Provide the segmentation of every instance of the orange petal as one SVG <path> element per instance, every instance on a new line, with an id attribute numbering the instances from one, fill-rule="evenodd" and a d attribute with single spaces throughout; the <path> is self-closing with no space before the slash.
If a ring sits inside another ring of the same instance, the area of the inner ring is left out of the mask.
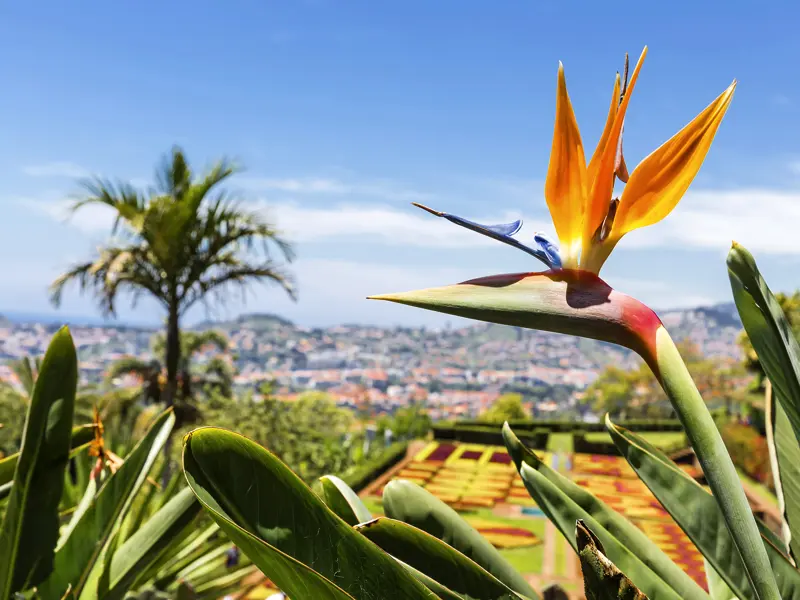
<path id="1" fill-rule="evenodd" d="M 568 256 L 573 252 L 574 245 L 580 241 L 584 202 L 586 195 L 586 163 L 579 130 L 571 103 L 567 91 L 563 65 L 559 64 L 557 100 L 553 141 L 545 189 L 545 196 L 561 245 L 562 253 Z"/>
<path id="2" fill-rule="evenodd" d="M 619 237 L 632 230 L 654 224 L 669 214 L 677 204 L 700 169 L 722 120 L 730 104 L 736 84 L 735 80 L 730 86 L 687 126 L 647 157 L 633 172 L 624 190 L 611 237 Z"/>
<path id="3" fill-rule="evenodd" d="M 607 118 L 604 129 L 597 146 L 588 166 L 587 173 L 589 182 L 593 181 L 607 142 L 613 128 L 614 120 L 619 106 L 620 86 L 620 76 L 617 72 L 615 79 L 611 102 Z"/>
<path id="4" fill-rule="evenodd" d="M 645 46 L 635 67 L 625 94 L 615 117 L 613 127 L 605 144 L 595 176 L 591 182 L 590 195 L 587 206 L 583 232 L 584 247 L 586 247 L 607 215 L 614 188 L 614 180 L 621 133 L 623 128 L 626 111 L 647 51 Z"/>

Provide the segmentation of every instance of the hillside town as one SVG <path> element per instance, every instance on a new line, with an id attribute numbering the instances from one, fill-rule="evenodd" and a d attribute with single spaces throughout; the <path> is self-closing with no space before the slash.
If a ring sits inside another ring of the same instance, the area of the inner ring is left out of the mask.
<path id="1" fill-rule="evenodd" d="M 301 327 L 273 315 L 251 314 L 232 321 L 198 325 L 197 329 L 217 328 L 230 340 L 227 358 L 235 369 L 236 390 L 259 394 L 266 383 L 274 395 L 289 402 L 308 389 L 326 392 L 341 406 L 372 414 L 393 413 L 397 408 L 424 401 L 433 419 L 472 418 L 487 408 L 502 392 L 521 391 L 532 414 L 557 416 L 562 410 L 574 408 L 583 391 L 606 365 L 635 367 L 639 359 L 624 348 L 569 336 L 482 323 L 460 328 L 391 328 L 357 325 L 341 325 L 328 328 Z M 131 327 L 76 325 L 71 328 L 79 352 L 82 380 L 86 383 L 103 383 L 109 364 L 126 356 L 151 358 L 152 330 Z M 735 339 L 741 329 L 730 306 L 667 311 L 661 317 L 675 339 L 689 338 L 708 356 L 736 359 L 739 351 Z M 0 379 L 16 384 L 9 361 L 42 354 L 56 326 L 39 322 L 14 322 L 5 318 L 0 327 Z M 138 384 L 132 378 L 123 378 L 112 383 L 122 386 Z M 200 364 L 214 353 L 210 349 L 198 357 Z"/>

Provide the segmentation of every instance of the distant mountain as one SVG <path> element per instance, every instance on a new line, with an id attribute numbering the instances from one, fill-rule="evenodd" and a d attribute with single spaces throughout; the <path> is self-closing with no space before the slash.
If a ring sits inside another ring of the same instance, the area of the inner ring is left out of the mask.
<path id="1" fill-rule="evenodd" d="M 192 327 L 192 329 L 201 330 L 213 329 L 215 328 L 228 330 L 233 329 L 251 329 L 257 331 L 269 330 L 278 327 L 296 328 L 293 322 L 276 314 L 268 313 L 248 313 L 243 314 L 232 320 L 220 321 L 204 321 Z"/>
<path id="2" fill-rule="evenodd" d="M 734 303 L 723 303 L 710 306 L 659 312 L 661 319 L 673 339 L 678 340 L 688 339 L 695 343 L 705 355 L 715 357 L 725 357 L 739 360 L 741 356 L 737 341 L 743 327 Z"/>

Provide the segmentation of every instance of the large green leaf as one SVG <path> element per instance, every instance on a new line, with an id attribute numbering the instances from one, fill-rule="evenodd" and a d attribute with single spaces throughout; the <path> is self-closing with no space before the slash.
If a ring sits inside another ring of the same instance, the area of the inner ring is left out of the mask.
<path id="1" fill-rule="evenodd" d="M 710 597 L 711 595 L 712 600 L 738 600 L 730 588 L 711 565 L 704 557 L 704 569 L 706 573 Z"/>
<path id="2" fill-rule="evenodd" d="M 463 554 L 437 538 L 404 522 L 388 518 L 378 518 L 357 526 L 357 530 L 397 559 L 428 576 L 466 600 L 520 600 L 520 596 L 476 563 Z"/>
<path id="3" fill-rule="evenodd" d="M 197 585 L 194 590 L 195 594 L 198 599 L 217 599 L 226 597 L 230 593 L 236 591 L 240 598 L 246 598 L 248 589 L 252 589 L 256 585 L 243 586 L 243 582 L 248 578 L 258 572 L 257 567 L 249 565 Z"/>
<path id="4" fill-rule="evenodd" d="M 192 491 L 186 488 L 178 493 L 140 528 L 114 553 L 110 568 L 109 593 L 103 596 L 104 600 L 122 599 L 126 591 L 136 579 L 139 573 L 150 566 L 159 556 L 163 549 L 188 526 L 192 523 L 200 512 L 201 508 Z"/>
<path id="5" fill-rule="evenodd" d="M 215 428 L 200 428 L 185 437 L 183 459 L 184 469 L 190 486 L 209 513 L 228 536 L 277 585 L 290 597 L 337 598 L 351 597 L 357 600 L 432 598 L 436 597 L 400 565 L 332 512 L 310 488 L 275 456 L 259 445 L 238 434 Z"/>
<path id="6" fill-rule="evenodd" d="M 15 592 L 40 583 L 52 571 L 54 550 L 58 539 L 59 518 L 58 511 L 71 444 L 72 423 L 78 374 L 77 356 L 69 330 L 65 326 L 55 334 L 43 359 L 26 418 L 21 451 L 17 462 L 4 519 L 0 529 L 0 598 L 10 598 Z"/>
<path id="7" fill-rule="evenodd" d="M 429 589 L 441 600 L 464 600 L 464 597 L 454 592 L 432 578 L 404 563 L 398 560 L 399 563 L 401 564 L 424 585 Z"/>
<path id="8" fill-rule="evenodd" d="M 728 255 L 727 262 L 729 277 L 735 302 L 745 330 L 759 358 L 760 363 L 775 390 L 776 395 L 793 427 L 796 436 L 800 439 L 800 349 L 785 314 L 760 273 L 752 255 L 740 245 L 734 244 Z"/>
<path id="9" fill-rule="evenodd" d="M 642 592 L 605 556 L 602 544 L 598 538 L 579 520 L 576 526 L 576 544 L 581 563 L 584 580 L 585 595 L 588 600 L 648 600 L 646 595 Z"/>
<path id="10" fill-rule="evenodd" d="M 800 557 L 800 447 L 785 410 L 780 402 L 776 402 L 772 393 L 766 398 L 767 426 L 767 438 L 774 481 L 783 519 L 782 528 L 783 539 L 779 545 L 783 550 L 790 551 L 794 558 Z"/>
<path id="11" fill-rule="evenodd" d="M 601 541 L 605 549 L 604 554 L 632 580 L 634 584 L 653 600 L 678 600 L 685 597 L 672 588 L 652 570 L 629 548 L 622 544 L 606 530 L 588 513 L 573 501 L 541 473 L 526 463 L 521 463 L 520 473 L 526 488 L 541 509 L 556 526 L 570 543 L 575 551 L 580 552 L 574 536 L 574 525 L 578 521 L 583 519 Z"/>
<path id="12" fill-rule="evenodd" d="M 777 459 L 780 468 L 776 474 L 783 492 L 784 518 L 788 525 L 786 529 L 791 533 L 790 544 L 793 553 L 797 556 L 798 542 L 792 543 L 800 532 L 800 500 L 796 456 L 799 452 L 800 434 L 800 348 L 785 314 L 760 273 L 753 257 L 744 247 L 734 244 L 728 255 L 727 261 L 729 276 L 735 302 L 744 327 L 770 383 L 780 407 L 773 420 Z M 781 422 L 784 417 L 788 421 L 794 433 L 794 442 L 788 435 L 786 424 Z"/>
<path id="13" fill-rule="evenodd" d="M 169 547 L 165 549 L 158 562 L 149 569 L 145 569 L 137 580 L 137 584 L 142 584 L 153 579 L 155 587 L 162 589 L 184 568 L 195 560 L 215 547 L 227 543 L 227 539 L 217 533 L 221 530 L 215 522 L 205 529 L 198 531 L 184 539 L 176 538 Z M 216 539 L 210 539 L 217 534 Z"/>
<path id="14" fill-rule="evenodd" d="M 563 522 L 562 533 L 571 543 L 573 539 L 571 530 L 576 519 L 580 518 L 592 523 L 591 527 L 595 534 L 602 538 L 613 562 L 624 560 L 618 551 L 627 556 L 630 552 L 659 578 L 682 597 L 700 600 L 709 598 L 704 590 L 677 565 L 636 526 L 595 496 L 548 466 L 533 452 L 523 444 L 506 423 L 503 427 L 503 435 L 506 446 L 518 469 L 524 464 L 535 470 L 554 486 L 550 493 L 563 495 L 562 501 L 556 503 L 566 510 L 572 501 L 580 510 Z"/>
<path id="15" fill-rule="evenodd" d="M 460 552 L 479 565 L 511 589 L 529 598 L 539 598 L 538 594 L 502 555 L 476 530 L 459 515 L 456 511 L 426 490 L 409 481 L 398 479 L 390 482 L 384 489 L 382 500 L 386 516 L 412 525 L 443 541 Z"/>
<path id="16" fill-rule="evenodd" d="M 372 515 L 364 504 L 353 490 L 343 481 L 335 476 L 327 475 L 320 478 L 323 494 L 323 498 L 330 509 L 346 522 L 351 525 L 356 525 L 360 523 L 364 523 L 372 519 Z"/>
<path id="17" fill-rule="evenodd" d="M 56 551 L 54 573 L 38 588 L 42 600 L 60 600 L 69 588 L 75 597 L 79 597 L 87 583 L 98 580 L 102 566 L 102 556 L 107 544 L 116 531 L 169 437 L 175 421 L 173 411 L 167 410 L 158 417 L 145 435 L 130 453 L 116 472 L 107 479 L 98 492 L 94 501 L 82 515 L 69 536 Z"/>
<path id="18" fill-rule="evenodd" d="M 713 496 L 671 462 L 655 453 L 650 445 L 635 434 L 613 424 L 607 418 L 607 427 L 617 447 L 642 480 L 692 541 L 737 597 L 746 600 L 755 598 L 740 556 L 734 544 L 719 507 Z M 792 566 L 787 557 L 761 534 L 781 595 L 784 600 L 800 600 L 800 573 Z"/>
<path id="19" fill-rule="evenodd" d="M 94 425 L 89 424 L 73 427 L 72 429 L 70 447 L 70 457 L 74 456 L 89 444 L 94 438 Z M 20 451 L 0 459 L 0 487 L 11 482 L 13 478 L 15 469 L 20 456 Z"/>

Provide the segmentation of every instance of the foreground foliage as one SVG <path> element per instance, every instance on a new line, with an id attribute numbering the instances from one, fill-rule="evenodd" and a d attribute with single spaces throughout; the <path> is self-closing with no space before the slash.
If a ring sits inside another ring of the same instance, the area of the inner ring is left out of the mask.
<path id="1" fill-rule="evenodd" d="M 233 546 L 217 527 L 207 522 L 193 493 L 184 485 L 182 472 L 174 474 L 163 487 L 156 480 L 166 465 L 162 452 L 176 420 L 170 409 L 157 416 L 141 439 L 134 443 L 123 459 L 107 447 L 99 410 L 93 423 L 74 428 L 78 368 L 74 344 L 66 327 L 56 333 L 40 366 L 27 407 L 21 450 L 0 460 L 0 598 L 10 598 L 19 593 L 46 600 L 68 598 L 123 598 L 132 592 L 174 597 L 180 590 L 184 597 L 215 598 L 231 589 L 239 589 L 257 570 L 245 556 L 233 569 L 226 566 L 226 553 Z"/>

